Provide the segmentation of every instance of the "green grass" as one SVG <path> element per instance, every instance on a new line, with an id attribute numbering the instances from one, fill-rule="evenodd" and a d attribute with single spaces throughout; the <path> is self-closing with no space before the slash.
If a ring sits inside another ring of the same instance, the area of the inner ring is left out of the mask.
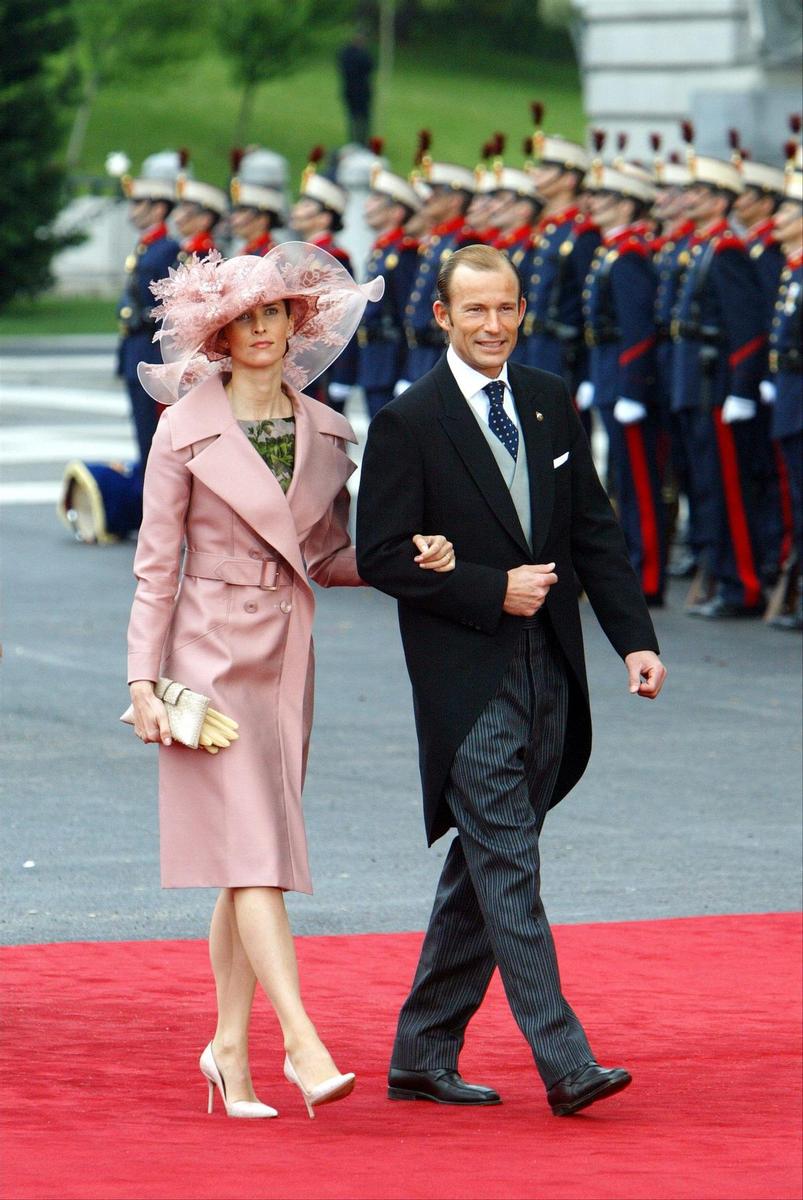
<path id="1" fill-rule="evenodd" d="M 116 329 L 115 304 L 112 300 L 83 297 L 61 297 L 48 296 L 29 301 L 16 301 L 0 312 L 0 337 L 43 336 L 67 334 L 115 333 Z"/>
<path id="2" fill-rule="evenodd" d="M 446 57 L 432 49 L 399 52 L 388 95 L 379 98 L 374 133 L 385 138 L 385 153 L 398 171 L 408 172 L 420 127 L 433 130 L 433 156 L 475 165 L 481 144 L 497 129 L 508 133 L 510 164 L 519 164 L 521 141 L 531 132 L 528 104 L 535 97 L 546 102 L 549 129 L 582 139 L 584 124 L 577 71 L 573 63 L 539 58 L 537 45 L 529 54 L 487 53 L 481 45 L 468 45 Z M 98 99 L 86 140 L 83 170 L 102 175 L 105 156 L 111 150 L 125 150 L 137 170 L 145 155 L 166 147 L 188 146 L 197 177 L 225 186 L 239 94 L 229 81 L 226 65 L 212 54 L 189 65 L 175 66 L 151 76 L 132 92 L 132 84 L 108 86 Z M 260 87 L 248 141 L 271 147 L 289 159 L 292 185 L 296 185 L 310 148 L 319 142 L 332 149 L 346 139 L 336 70 L 330 57 L 306 66 L 295 75 Z"/>

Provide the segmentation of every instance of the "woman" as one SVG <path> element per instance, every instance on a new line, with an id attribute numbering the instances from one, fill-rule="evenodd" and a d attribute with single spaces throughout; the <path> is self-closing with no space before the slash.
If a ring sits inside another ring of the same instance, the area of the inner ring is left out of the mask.
<path id="1" fill-rule="evenodd" d="M 299 392 L 333 362 L 358 326 L 366 301 L 381 296 L 381 280 L 359 287 L 331 255 L 304 243 L 284 243 L 263 257 L 191 260 L 152 288 L 161 301 L 163 365 L 141 364 L 139 377 L 154 399 L 169 406 L 156 431 L 145 477 L 143 518 L 134 567 L 138 582 L 129 625 L 129 678 L 137 735 L 145 742 L 160 742 L 160 821 L 162 882 L 165 887 L 220 886 L 208 940 L 217 993 L 218 1026 L 199 1063 L 209 1086 L 209 1111 L 217 1087 L 230 1117 L 274 1117 L 277 1111 L 257 1101 L 248 1068 L 248 1030 L 255 985 L 261 983 L 275 1010 L 284 1035 L 286 1077 L 301 1089 L 308 1111 L 351 1092 L 355 1076 L 340 1073 L 302 1005 L 294 948 L 282 894 L 287 890 L 311 891 L 301 800 L 312 714 L 313 680 L 311 579 L 323 586 L 360 586 L 347 529 L 347 480 L 354 468 L 344 449 L 355 437 L 345 418 Z M 164 704 L 154 695 L 154 681 L 163 674 L 211 697 L 213 705 L 239 722 L 239 738 L 216 756 L 171 743 Z M 435 536 L 415 538 L 421 569 L 450 570 L 455 565 L 450 543 Z M 180 589 L 179 568 L 182 546 L 186 547 Z"/>

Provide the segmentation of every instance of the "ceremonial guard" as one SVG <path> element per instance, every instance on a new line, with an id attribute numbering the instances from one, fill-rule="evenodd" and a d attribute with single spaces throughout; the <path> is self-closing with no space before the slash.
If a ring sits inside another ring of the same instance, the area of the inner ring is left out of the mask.
<path id="1" fill-rule="evenodd" d="M 177 173 L 186 165 L 186 155 L 166 151 L 144 160 L 142 177 L 124 176 L 121 183 L 129 204 L 129 218 L 140 236 L 131 254 L 126 258 L 124 288 L 117 310 L 120 333 L 117 373 L 124 380 L 129 396 L 138 449 L 138 461 L 133 464 L 71 461 L 65 468 L 57 511 L 78 540 L 92 545 L 114 542 L 139 528 L 142 510 L 142 485 L 145 466 L 160 410 L 138 381 L 137 370 L 139 362 L 161 362 L 160 348 L 152 339 L 157 327 L 150 314 L 154 304 L 150 281 L 164 278 L 179 259 L 179 243 L 170 236 L 166 221 L 174 206 Z"/>
<path id="2" fill-rule="evenodd" d="M 310 153 L 309 161 L 302 175 L 299 198 L 291 210 L 290 223 L 298 237 L 326 251 L 339 261 L 353 277 L 354 273 L 348 253 L 334 241 L 334 235 L 342 230 L 344 214 L 348 198 L 347 192 L 335 182 L 318 172 L 318 164 L 325 156 L 325 148 L 316 145 Z M 316 388 L 318 398 L 339 412 L 343 412 L 345 401 L 357 381 L 358 359 L 358 344 L 355 336 L 331 368 L 317 381 Z"/>
<path id="3" fill-rule="evenodd" d="M 409 181 L 391 172 L 378 163 L 371 173 L 371 189 L 364 205 L 365 220 L 376 236 L 367 262 L 366 278 L 381 276 L 385 282 L 384 296 L 378 302 L 368 303 L 357 335 L 359 350 L 358 384 L 364 389 L 370 417 L 392 398 L 394 386 L 401 374 L 406 347 L 402 325 L 404 306 L 410 291 L 417 262 L 418 240 L 406 234 L 405 226 L 413 214 L 421 209 L 422 201 Z M 379 156 L 382 148 L 379 139 L 374 139 L 371 148 Z"/>
<path id="4" fill-rule="evenodd" d="M 180 262 L 185 262 L 193 254 L 204 257 L 217 248 L 213 235 L 216 227 L 228 209 L 227 195 L 222 190 L 209 184 L 188 178 L 183 172 L 176 181 L 177 204 L 173 214 L 173 220 L 182 240 L 178 256 Z"/>
<path id="5" fill-rule="evenodd" d="M 421 173 L 431 191 L 422 208 L 422 215 L 430 226 L 429 232 L 420 241 L 416 271 L 404 311 L 404 331 L 407 348 L 402 376 L 395 387 L 398 393 L 421 377 L 435 365 L 445 348 L 443 335 L 434 318 L 432 306 L 436 296 L 436 282 L 440 264 L 456 249 L 460 233 L 466 223 L 465 214 L 474 190 L 474 176 L 468 168 L 456 164 L 434 161 L 424 152 L 421 161 Z"/>
<path id="6" fill-rule="evenodd" d="M 536 222 L 544 207 L 544 200 L 539 194 L 531 175 L 527 171 L 505 166 L 500 159 L 493 164 L 492 172 L 498 204 L 494 216 L 497 232 L 492 244 L 498 249 L 505 253 L 523 277 L 525 261 L 531 248 Z"/>
<path id="7" fill-rule="evenodd" d="M 734 144 L 734 161 L 741 174 L 744 189 L 734 202 L 732 211 L 735 219 L 743 229 L 745 247 L 755 266 L 765 300 L 768 322 L 777 297 L 784 256 L 775 238 L 774 218 L 783 197 L 786 176 L 781 169 L 754 161 L 745 155 L 739 146 L 736 131 L 730 131 Z"/>
<path id="8" fill-rule="evenodd" d="M 609 471 L 612 475 L 620 519 L 632 564 L 649 605 L 663 604 L 665 555 L 664 528 L 658 460 L 659 414 L 655 398 L 655 338 L 654 311 L 657 281 L 649 244 L 643 232 L 643 217 L 655 199 L 655 190 L 645 173 L 606 166 L 599 160 L 593 164 L 587 187 L 591 190 L 591 218 L 602 233 L 602 241 L 595 252 L 584 290 L 585 339 L 589 348 L 589 389 L 609 437 Z"/>
<path id="9" fill-rule="evenodd" d="M 577 198 L 590 162 L 588 154 L 582 146 L 558 136 L 545 136 L 540 127 L 544 107 L 536 102 L 532 107 L 537 128 L 532 140 L 533 154 L 532 179 L 545 204 L 544 211 L 534 231 L 528 276 L 525 280 L 526 313 L 522 329 L 521 361 L 528 365 L 553 372 L 563 377 L 573 398 L 577 395 L 578 384 L 587 378 L 587 358 L 583 341 L 582 292 L 594 252 L 599 243 L 599 231 L 580 209 Z M 579 407 L 588 407 L 587 397 L 577 396 Z"/>
<path id="10" fill-rule="evenodd" d="M 231 209 L 229 222 L 231 233 L 244 241 L 239 253 L 263 257 L 274 247 L 273 230 L 282 223 L 285 206 L 284 195 L 280 189 L 268 185 L 259 169 L 258 153 L 245 155 L 239 148 L 232 151 L 231 162 L 233 175 L 230 184 Z"/>
<path id="11" fill-rule="evenodd" d="M 761 516 L 763 497 L 775 474 L 765 418 L 759 410 L 759 385 L 767 358 L 767 330 L 761 289 L 753 263 L 728 221 L 732 205 L 745 186 L 734 164 L 690 152 L 689 216 L 695 229 L 672 323 L 674 345 L 672 407 L 683 442 L 688 475 L 689 501 L 695 512 L 695 530 L 700 543 L 700 568 L 694 594 L 690 594 L 688 612 L 711 619 L 763 613 Z"/>
<path id="12" fill-rule="evenodd" d="M 778 628 L 803 630 L 803 582 L 800 577 L 803 566 L 803 354 L 800 349 L 803 336 L 803 170 L 790 169 L 787 173 L 784 198 L 774 219 L 775 234 L 786 256 L 771 326 L 769 362 L 770 373 L 769 388 L 762 388 L 762 395 L 772 406 L 771 432 L 779 447 L 785 463 L 790 495 L 794 536 L 794 558 L 790 557 L 787 571 L 788 581 L 782 600 L 785 610 L 773 615 L 769 623 Z"/>
<path id="13" fill-rule="evenodd" d="M 655 152 L 654 167 L 656 197 L 651 214 L 660 231 L 650 242 L 657 278 L 655 317 L 656 341 L 656 401 L 661 430 L 658 461 L 661 480 L 667 547 L 671 544 L 677 517 L 679 493 L 687 493 L 686 481 L 687 475 L 682 439 L 674 432 L 671 405 L 673 343 L 671 337 L 671 323 L 683 272 L 689 260 L 689 243 L 695 227 L 685 214 L 688 201 L 686 189 L 692 179 L 688 168 L 679 161 L 663 160 L 660 155 L 661 136 L 653 133 L 651 140 Z M 694 513 L 689 506 L 685 552 L 667 564 L 667 574 L 686 576 L 694 573 L 699 547 L 694 528 Z"/>

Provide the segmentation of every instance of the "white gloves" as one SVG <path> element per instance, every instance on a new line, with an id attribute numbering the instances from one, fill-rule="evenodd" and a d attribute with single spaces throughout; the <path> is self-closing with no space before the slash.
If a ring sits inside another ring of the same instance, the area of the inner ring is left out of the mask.
<path id="1" fill-rule="evenodd" d="M 576 394 L 576 402 L 577 406 L 580 411 L 586 411 L 591 407 L 594 397 L 594 385 L 589 381 L 583 381 L 578 386 Z"/>
<path id="2" fill-rule="evenodd" d="M 620 398 L 616 403 L 613 410 L 614 417 L 620 424 L 627 425 L 633 424 L 642 420 L 647 416 L 647 409 L 642 403 L 626 398 Z"/>
<path id="3" fill-rule="evenodd" d="M 756 416 L 757 406 L 754 400 L 732 395 L 726 398 L 723 406 L 721 415 L 723 423 L 727 425 L 752 419 Z"/>
<path id="4" fill-rule="evenodd" d="M 762 380 L 759 385 L 760 395 L 761 401 L 765 404 L 774 404 L 776 400 L 777 392 L 775 383 L 770 380 Z"/>
<path id="5" fill-rule="evenodd" d="M 345 403 L 349 396 L 352 389 L 350 385 L 336 382 L 333 382 L 328 385 L 328 396 L 330 400 L 336 403 Z"/>
<path id="6" fill-rule="evenodd" d="M 394 399 L 400 395 L 410 387 L 410 381 L 403 379 L 399 379 L 394 386 L 393 393 Z"/>

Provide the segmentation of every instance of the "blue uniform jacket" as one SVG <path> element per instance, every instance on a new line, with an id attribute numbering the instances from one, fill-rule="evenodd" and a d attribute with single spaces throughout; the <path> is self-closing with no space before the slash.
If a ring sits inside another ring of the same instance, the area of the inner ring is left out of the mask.
<path id="1" fill-rule="evenodd" d="M 162 362 L 159 345 L 151 341 L 158 325 L 151 318 L 150 313 L 156 302 L 149 286 L 151 281 L 166 277 L 170 268 L 177 264 L 180 247 L 179 243 L 168 235 L 165 224 L 143 236 L 126 260 L 126 279 L 123 292 L 117 307 L 117 314 L 121 335 L 118 351 L 118 374 L 127 380 L 137 380 L 137 364 L 142 361 L 156 363 Z"/>
<path id="2" fill-rule="evenodd" d="M 367 390 L 391 390 L 401 375 L 406 348 L 402 324 L 405 303 L 410 292 L 417 265 L 418 243 L 405 235 L 403 230 L 399 228 L 377 239 L 366 263 L 366 279 L 381 275 L 385 281 L 385 292 L 379 302 L 369 302 L 358 332 L 359 356 L 358 383 Z"/>
<path id="3" fill-rule="evenodd" d="M 589 377 L 594 386 L 594 404 L 601 408 L 611 408 L 619 398 L 625 397 L 650 407 L 655 399 L 655 350 L 656 342 L 654 315 L 657 279 L 648 244 L 643 235 L 629 228 L 604 241 L 595 252 L 584 290 L 585 339 L 590 347 Z"/>
<path id="4" fill-rule="evenodd" d="M 777 394 L 773 408 L 771 433 L 774 438 L 787 438 L 803 432 L 803 355 L 801 351 L 801 337 L 803 333 L 803 257 L 800 253 L 788 261 L 782 272 L 770 336 L 770 367 Z"/>
<path id="5" fill-rule="evenodd" d="M 742 243 L 723 220 L 704 235 L 695 235 L 691 242 L 689 263 L 682 281 L 672 325 L 673 348 L 672 409 L 676 411 L 704 406 L 721 405 L 729 394 L 756 400 L 766 361 L 767 329 L 765 306 L 756 270 Z"/>
<path id="6" fill-rule="evenodd" d="M 693 232 L 692 222 L 684 222 L 672 230 L 653 247 L 653 259 L 657 274 L 657 285 L 655 311 L 655 321 L 657 341 L 656 357 L 658 400 L 664 413 L 670 411 L 671 393 L 673 346 L 671 338 L 671 324 L 684 270 L 690 258 L 688 246 Z"/>
<path id="7" fill-rule="evenodd" d="M 543 217 L 536 228 L 525 284 L 527 310 L 521 332 L 524 339 L 522 362 L 561 375 L 566 381 L 572 395 L 580 382 L 588 376 L 587 354 L 583 338 L 583 290 L 600 237 L 599 232 L 574 205 L 561 213 Z"/>
<path id="8" fill-rule="evenodd" d="M 441 260 L 453 251 L 457 245 L 459 234 L 465 222 L 463 217 L 458 217 L 434 227 L 429 236 L 422 241 L 419 247 L 412 286 L 404 308 L 404 332 L 410 350 L 417 345 L 443 348 L 445 344 L 443 332 L 434 320 L 432 308 L 435 297 L 435 286 Z"/>

